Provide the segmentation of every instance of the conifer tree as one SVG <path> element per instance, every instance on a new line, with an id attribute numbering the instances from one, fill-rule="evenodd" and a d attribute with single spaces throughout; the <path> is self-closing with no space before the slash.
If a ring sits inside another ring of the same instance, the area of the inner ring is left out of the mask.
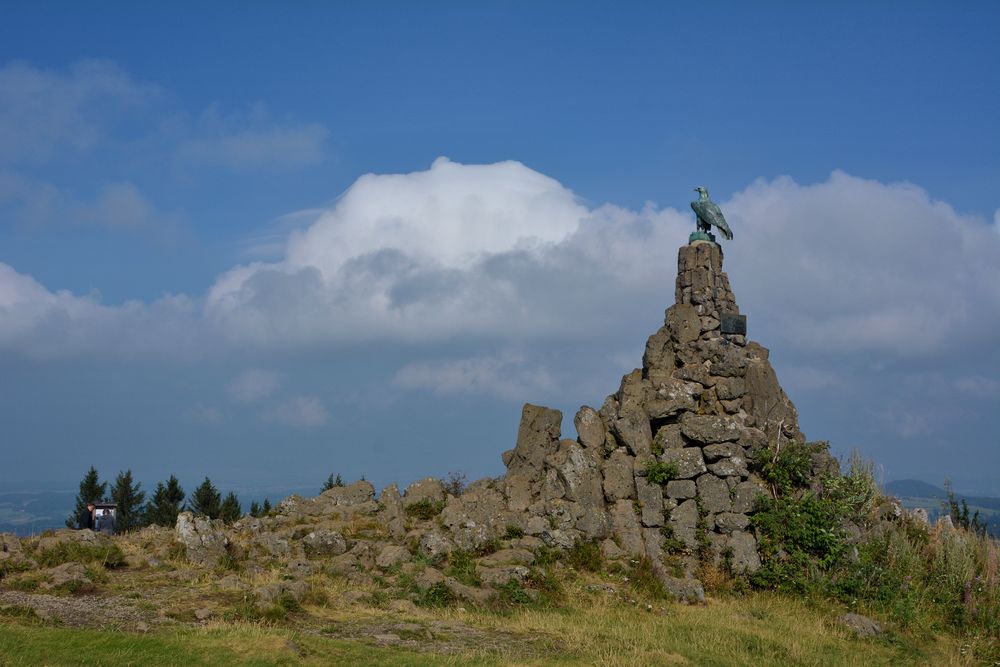
<path id="1" fill-rule="evenodd" d="M 66 524 L 69 527 L 76 527 L 78 517 L 86 508 L 89 503 L 94 502 L 103 502 L 107 488 L 107 482 L 99 483 L 99 473 L 92 465 L 79 485 L 79 492 L 76 498 L 74 514 L 67 519 Z"/>
<path id="2" fill-rule="evenodd" d="M 207 475 L 202 484 L 192 493 L 190 501 L 190 509 L 197 514 L 201 514 L 206 516 L 211 519 L 215 519 L 219 518 L 221 510 L 221 494 L 212 483 Z"/>
<path id="3" fill-rule="evenodd" d="M 272 507 L 270 501 L 266 497 L 261 508 L 261 516 L 265 516 L 271 511 Z"/>
<path id="4" fill-rule="evenodd" d="M 335 476 L 332 472 L 325 481 L 321 490 L 321 493 L 333 488 L 338 487 L 343 487 L 344 483 L 340 474 L 339 473 Z"/>
<path id="5" fill-rule="evenodd" d="M 140 490 L 141 484 L 133 481 L 131 469 L 118 474 L 110 493 L 111 501 L 117 504 L 116 515 L 116 527 L 118 532 L 125 532 L 142 525 L 143 516 L 141 508 L 146 493 Z"/>
<path id="6" fill-rule="evenodd" d="M 219 516 L 225 523 L 230 524 L 240 519 L 242 515 L 242 509 L 238 499 L 235 493 L 230 491 L 220 505 L 220 509 Z"/>
<path id="7" fill-rule="evenodd" d="M 256 501 L 252 501 L 249 508 L 249 512 L 250 516 L 255 517 L 262 517 L 261 511 L 261 507 Z"/>
<path id="8" fill-rule="evenodd" d="M 145 523 L 170 527 L 174 526 L 185 496 L 185 492 L 174 475 L 171 475 L 166 484 L 158 483 L 151 499 L 145 509 Z"/>

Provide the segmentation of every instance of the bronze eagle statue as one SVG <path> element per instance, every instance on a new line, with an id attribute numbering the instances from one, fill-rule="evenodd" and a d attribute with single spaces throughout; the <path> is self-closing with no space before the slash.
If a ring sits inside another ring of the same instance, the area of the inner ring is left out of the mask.
<path id="1" fill-rule="evenodd" d="M 705 187 L 700 186 L 695 189 L 700 195 L 698 200 L 691 202 L 691 206 L 696 214 L 697 220 L 697 228 L 702 231 L 709 233 L 712 225 L 716 226 L 727 240 L 733 240 L 733 234 L 724 217 L 719 207 L 709 197 L 709 193 Z"/>

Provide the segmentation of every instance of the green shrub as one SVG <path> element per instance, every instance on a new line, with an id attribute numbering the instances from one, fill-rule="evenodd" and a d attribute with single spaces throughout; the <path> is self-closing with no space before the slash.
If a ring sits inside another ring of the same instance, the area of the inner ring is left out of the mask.
<path id="1" fill-rule="evenodd" d="M 405 511 L 408 516 L 421 520 L 429 520 L 440 514 L 445 505 L 444 501 L 439 501 L 435 502 L 428 499 L 424 499 L 406 507 Z"/>
<path id="2" fill-rule="evenodd" d="M 450 605 L 457 600 L 456 596 L 447 586 L 444 582 L 439 582 L 421 592 L 414 601 L 418 606 L 427 607 L 442 607 Z"/>
<path id="3" fill-rule="evenodd" d="M 516 580 L 513 579 L 503 584 L 495 587 L 496 592 L 494 595 L 492 602 L 494 606 L 504 607 L 515 606 L 524 606 L 532 604 L 536 601 L 529 592 Z"/>
<path id="4" fill-rule="evenodd" d="M 676 464 L 672 462 L 665 462 L 654 460 L 650 460 L 645 467 L 646 478 L 649 482 L 663 486 L 672 480 L 676 479 L 678 473 L 678 469 Z"/>
<path id="5" fill-rule="evenodd" d="M 471 586 L 479 586 L 481 582 L 479 575 L 476 569 L 475 554 L 471 551 L 459 550 L 455 550 L 448 557 L 449 563 L 445 573 L 453 577 L 462 583 Z"/>
<path id="6" fill-rule="evenodd" d="M 762 452 L 756 457 L 755 468 L 762 478 L 771 484 L 774 489 L 781 495 L 791 494 L 797 488 L 803 487 L 808 484 L 812 469 L 811 448 L 804 444 L 793 441 L 789 441 L 782 445 L 777 445 Z"/>
<path id="7" fill-rule="evenodd" d="M 629 582 L 636 591 L 654 599 L 668 601 L 675 601 L 675 596 L 668 591 L 654 571 L 651 561 L 644 556 L 640 560 L 633 561 L 628 573 Z"/>
<path id="8" fill-rule="evenodd" d="M 598 572 L 604 569 L 604 560 L 599 543 L 595 540 L 578 540 L 566 554 L 566 562 L 573 567 L 577 569 L 593 572 Z"/>
<path id="9" fill-rule="evenodd" d="M 502 537 L 502 539 L 516 539 L 524 537 L 525 533 L 523 529 L 518 526 L 510 524 L 506 526 L 505 532 Z"/>

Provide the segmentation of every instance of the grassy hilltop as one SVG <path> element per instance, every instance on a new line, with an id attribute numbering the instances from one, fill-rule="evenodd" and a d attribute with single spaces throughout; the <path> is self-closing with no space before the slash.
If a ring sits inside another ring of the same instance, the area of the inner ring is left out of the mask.
<path id="1" fill-rule="evenodd" d="M 704 604 L 677 603 L 645 559 L 606 554 L 596 542 L 579 541 L 567 549 L 554 549 L 514 528 L 482 550 L 437 553 L 415 538 L 439 525 L 441 506 L 422 502 L 411 505 L 401 519 L 406 538 L 394 545 L 379 503 L 362 502 L 366 513 L 314 516 L 280 507 L 267 519 L 245 519 L 226 530 L 231 539 L 219 560 L 199 566 L 170 529 L 156 526 L 109 539 L 84 531 L 62 531 L 20 541 L 5 536 L 0 561 L 0 665 L 755 665 L 996 664 L 1000 659 L 1000 584 L 997 542 L 965 528 L 924 524 L 878 493 L 868 468 L 854 460 L 846 476 L 827 478 L 823 489 L 794 488 L 796 447 L 788 446 L 760 472 L 775 488 L 775 498 L 765 499 L 753 522 L 761 538 L 762 568 L 751 575 L 731 571 L 724 559 L 702 558 L 697 572 L 707 591 Z M 869 637 L 843 621 L 844 614 L 862 614 L 879 625 Z M 284 548 L 283 534 L 303 541 L 308 559 Z M 521 577 L 490 581 L 504 566 Z"/>

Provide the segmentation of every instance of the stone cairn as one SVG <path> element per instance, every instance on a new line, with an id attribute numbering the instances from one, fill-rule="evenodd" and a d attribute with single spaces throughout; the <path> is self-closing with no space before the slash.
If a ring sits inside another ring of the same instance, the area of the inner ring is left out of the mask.
<path id="1" fill-rule="evenodd" d="M 725 559 L 735 572 L 752 572 L 761 565 L 750 520 L 758 498 L 769 491 L 751 469 L 755 459 L 790 441 L 805 441 L 798 427 L 796 410 L 779 385 L 765 348 L 722 325 L 740 314 L 722 266 L 723 252 L 715 243 L 698 241 L 680 248 L 675 304 L 666 310 L 665 324 L 647 340 L 642 367 L 625 375 L 617 392 L 607 397 L 599 410 L 583 406 L 575 416 L 577 439 L 561 439 L 562 414 L 557 410 L 525 404 L 514 449 L 504 452 L 505 476 L 473 482 L 456 496 L 433 477 L 412 483 L 402 494 L 394 483 L 377 494 L 366 480 L 326 491 L 315 498 L 288 497 L 266 518 L 243 518 L 230 528 L 182 513 L 175 531 L 191 562 L 210 566 L 228 554 L 242 554 L 256 562 L 286 562 L 283 581 L 255 592 L 264 604 L 283 594 L 301 595 L 307 586 L 302 577 L 322 567 L 362 584 L 378 569 L 387 577 L 398 567 L 421 589 L 443 584 L 457 597 L 477 603 L 488 601 L 491 590 L 462 584 L 433 565 L 419 565 L 415 555 L 434 565 L 458 549 L 476 555 L 476 572 L 484 587 L 525 580 L 540 548 L 570 549 L 580 540 L 597 540 L 606 559 L 646 559 L 665 586 L 681 600 L 702 601 L 705 592 L 695 575 L 701 562 Z M 830 472 L 837 463 L 822 448 L 814 448 L 813 473 Z"/>
<path id="2" fill-rule="evenodd" d="M 565 546 L 579 539 L 600 539 L 606 556 L 646 557 L 670 589 L 682 598 L 701 598 L 700 585 L 692 577 L 699 558 L 708 548 L 717 563 L 724 555 L 735 572 L 752 572 L 761 566 L 749 520 L 759 496 L 769 492 L 748 466 L 759 454 L 790 440 L 804 442 L 794 406 L 780 386 L 768 359 L 768 350 L 739 333 L 724 333 L 721 324 L 725 316 L 740 315 L 723 266 L 723 252 L 716 243 L 698 241 L 680 248 L 675 293 L 676 303 L 665 311 L 665 325 L 647 339 L 642 367 L 625 375 L 617 392 L 608 396 L 599 411 L 584 405 L 575 416 L 577 440 L 560 439 L 561 413 L 557 410 L 525 404 L 515 447 L 502 455 L 508 470 L 502 482 L 510 511 L 528 534 Z M 675 470 L 674 478 L 661 485 L 646 478 L 651 464 L 657 462 Z M 663 567 L 665 546 L 679 547 L 683 573 Z M 813 462 L 816 474 L 836 464 L 827 454 L 819 454 Z"/>

